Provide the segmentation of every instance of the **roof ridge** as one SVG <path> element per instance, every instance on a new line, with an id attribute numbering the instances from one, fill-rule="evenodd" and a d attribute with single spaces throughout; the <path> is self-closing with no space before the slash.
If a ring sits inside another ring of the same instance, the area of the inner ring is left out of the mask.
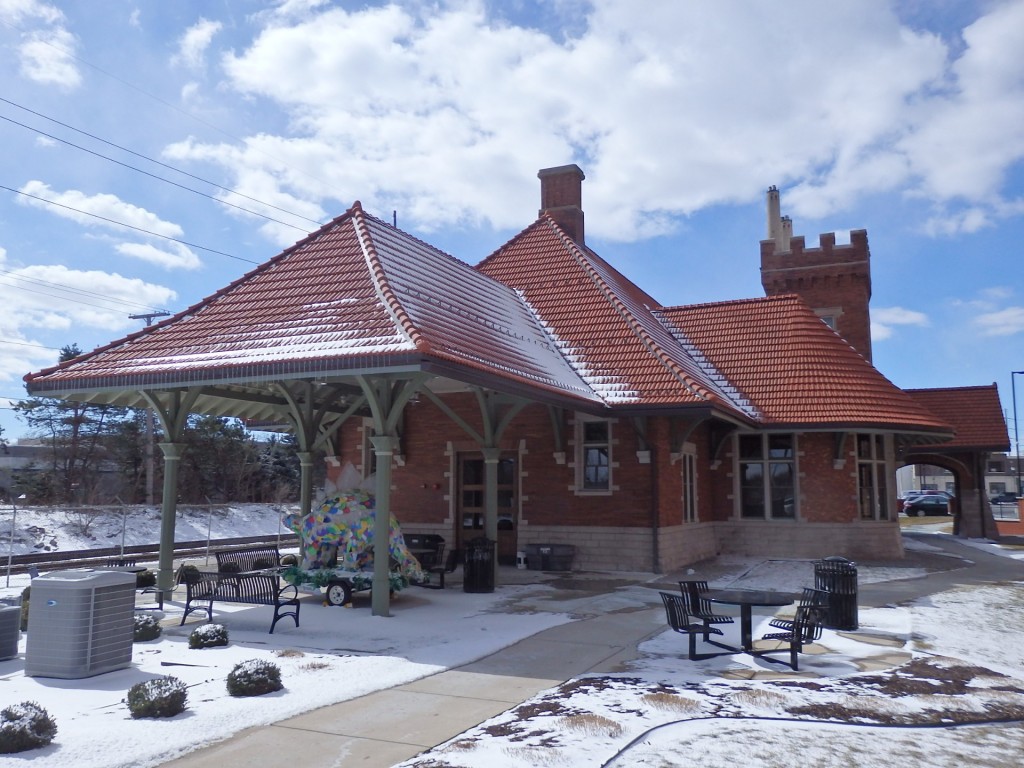
<path id="1" fill-rule="evenodd" d="M 693 308 L 700 308 L 720 306 L 780 302 L 788 302 L 799 298 L 799 294 L 789 293 L 784 293 L 771 296 L 745 298 L 703 302 L 689 304 L 669 306 L 662 306 L 660 311 L 687 310 Z"/>
<path id="2" fill-rule="evenodd" d="M 597 272 L 591 263 L 590 258 L 564 231 L 550 215 L 546 214 L 543 218 L 562 239 L 574 257 L 587 272 L 591 279 L 609 302 L 626 321 L 633 332 L 659 362 L 679 379 L 684 386 L 694 395 L 704 400 L 725 402 L 722 398 L 698 383 L 669 357 L 664 350 L 651 336 L 635 316 Z M 654 322 L 660 325 L 660 321 L 651 313 Z M 591 254 L 595 258 L 602 258 L 595 254 Z M 730 402 L 725 404 L 734 407 Z"/>
<path id="3" fill-rule="evenodd" d="M 360 204 L 357 200 L 352 209 L 352 223 L 376 291 L 382 302 L 406 336 L 420 352 L 427 353 L 431 352 L 431 345 L 408 314 L 391 285 L 375 245 L 366 220 L 368 215 L 363 210 Z"/>
<path id="4" fill-rule="evenodd" d="M 992 384 L 980 385 L 969 385 L 954 387 L 913 388 L 907 388 L 902 391 L 909 393 L 921 393 L 944 392 L 958 391 L 979 390 L 998 390 L 997 383 L 993 382 Z"/>

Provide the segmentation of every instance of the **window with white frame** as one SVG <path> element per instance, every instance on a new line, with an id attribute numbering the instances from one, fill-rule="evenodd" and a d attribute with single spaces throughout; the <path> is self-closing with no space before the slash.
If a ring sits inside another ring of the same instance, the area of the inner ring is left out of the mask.
<path id="1" fill-rule="evenodd" d="M 741 434 L 736 437 L 736 451 L 739 513 L 743 519 L 791 519 L 796 517 L 796 437 L 791 434 Z"/>
<path id="2" fill-rule="evenodd" d="M 608 492 L 612 490 L 612 432 L 610 420 L 576 418 L 576 452 L 577 490 L 584 492 Z"/>
<path id="3" fill-rule="evenodd" d="M 885 439 L 884 435 L 856 434 L 858 492 L 860 519 L 865 520 L 890 520 L 889 475 Z"/>
<path id="4" fill-rule="evenodd" d="M 682 522 L 687 523 L 698 521 L 697 510 L 698 493 L 697 488 L 697 453 L 694 444 L 686 443 L 680 456 L 682 479 Z"/>

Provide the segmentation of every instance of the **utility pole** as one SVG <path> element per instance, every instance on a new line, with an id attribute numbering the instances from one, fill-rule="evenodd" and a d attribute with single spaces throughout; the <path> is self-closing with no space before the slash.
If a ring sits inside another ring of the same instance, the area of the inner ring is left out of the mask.
<path id="1" fill-rule="evenodd" d="M 153 415 L 151 409 L 145 408 L 145 443 L 144 447 L 146 478 L 146 506 L 152 506 L 154 502 L 154 467 L 153 434 L 154 430 Z M 165 311 L 155 312 L 129 315 L 129 319 L 144 319 L 148 328 L 155 318 L 167 316 L 171 313 Z"/>

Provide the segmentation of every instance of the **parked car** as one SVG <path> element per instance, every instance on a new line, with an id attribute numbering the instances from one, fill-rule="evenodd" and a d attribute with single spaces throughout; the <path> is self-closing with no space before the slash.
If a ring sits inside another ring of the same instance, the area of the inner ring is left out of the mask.
<path id="1" fill-rule="evenodd" d="M 945 495 L 933 494 L 928 494 L 911 498 L 906 501 L 904 505 L 904 511 L 908 516 L 945 515 L 949 515 L 949 503 L 950 499 Z"/>
<path id="2" fill-rule="evenodd" d="M 902 493 L 897 500 L 897 512 L 901 512 L 905 511 L 905 507 L 913 500 L 926 496 L 945 498 L 947 502 L 953 499 L 953 494 L 946 491 L 934 490 L 909 490 Z"/>
<path id="3" fill-rule="evenodd" d="M 991 504 L 1015 504 L 1018 500 L 1017 494 L 1012 492 L 1004 492 L 989 498 Z"/>

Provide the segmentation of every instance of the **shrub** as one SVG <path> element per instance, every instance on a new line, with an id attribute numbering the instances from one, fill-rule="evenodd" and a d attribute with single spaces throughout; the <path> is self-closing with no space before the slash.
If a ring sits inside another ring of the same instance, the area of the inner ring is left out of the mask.
<path id="1" fill-rule="evenodd" d="M 165 676 L 138 683 L 129 689 L 127 695 L 127 705 L 133 718 L 148 718 L 173 717 L 186 709 L 187 688 L 181 680 L 172 676 Z"/>
<path id="2" fill-rule="evenodd" d="M 271 662 L 263 660 L 247 660 L 236 665 L 227 677 L 227 689 L 229 694 L 233 696 L 256 696 L 282 689 L 281 675 L 279 667 Z"/>
<path id="3" fill-rule="evenodd" d="M 156 586 L 157 575 L 154 571 L 148 570 L 137 573 L 136 578 L 136 589 L 142 589 Z"/>
<path id="4" fill-rule="evenodd" d="M 42 707 L 35 702 L 27 701 L 0 710 L 0 754 L 15 753 L 47 745 L 53 740 L 57 732 L 56 723 Z"/>
<path id="5" fill-rule="evenodd" d="M 134 616 L 134 621 L 133 642 L 141 642 L 154 640 L 160 637 L 162 633 L 162 628 L 158 620 L 152 614 L 146 614 L 136 613 Z"/>
<path id="6" fill-rule="evenodd" d="M 24 587 L 21 597 L 21 610 L 20 631 L 28 631 L 28 625 L 29 607 L 31 586 Z"/>
<path id="7" fill-rule="evenodd" d="M 188 564 L 184 564 L 178 569 L 176 582 L 180 584 L 198 581 L 200 572 L 196 566 Z"/>
<path id="8" fill-rule="evenodd" d="M 229 635 L 227 630 L 223 625 L 215 624 L 205 624 L 198 627 L 192 631 L 189 637 L 188 645 L 190 649 L 200 649 L 221 646 L 227 646 L 229 642 Z"/>

